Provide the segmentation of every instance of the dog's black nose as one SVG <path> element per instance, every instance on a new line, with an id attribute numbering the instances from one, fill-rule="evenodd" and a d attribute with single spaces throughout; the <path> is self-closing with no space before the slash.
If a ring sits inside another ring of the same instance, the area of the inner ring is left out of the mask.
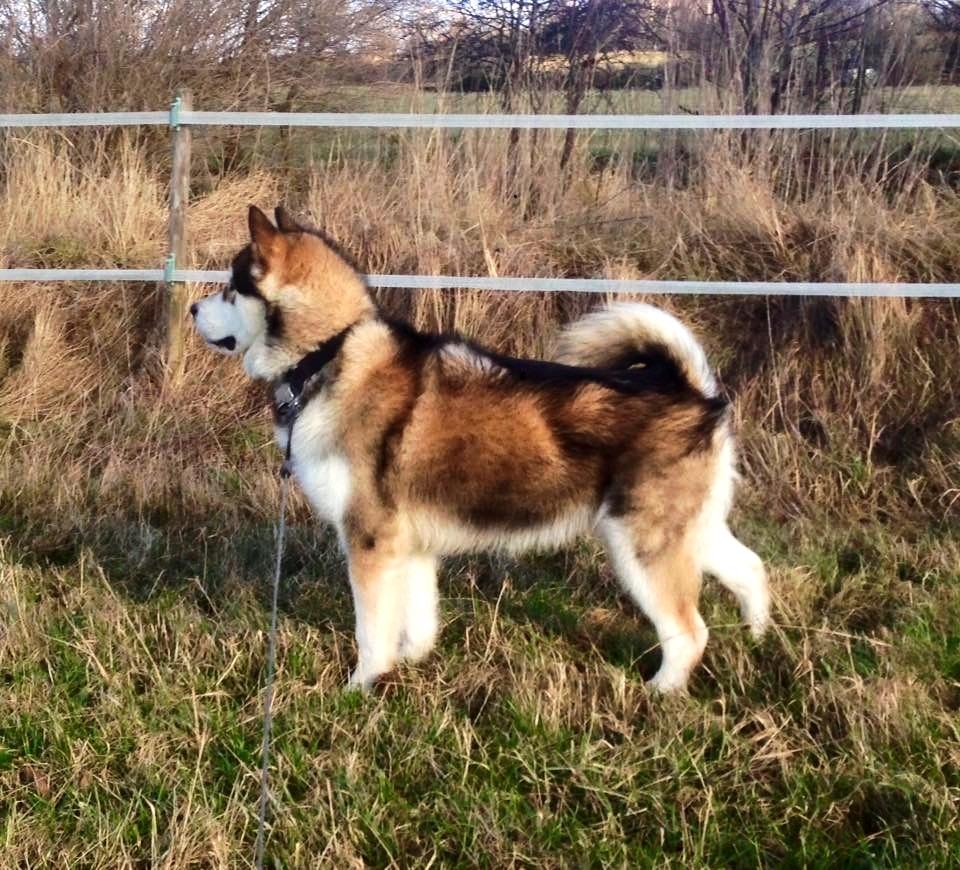
<path id="1" fill-rule="evenodd" d="M 190 307 L 190 314 L 195 318 L 197 314 L 198 310 L 198 305 L 197 303 L 193 303 Z"/>

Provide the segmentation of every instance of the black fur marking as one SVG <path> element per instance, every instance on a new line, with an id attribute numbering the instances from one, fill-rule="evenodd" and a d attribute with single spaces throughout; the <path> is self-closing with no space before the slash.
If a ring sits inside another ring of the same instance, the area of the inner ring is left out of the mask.
<path id="1" fill-rule="evenodd" d="M 595 383 L 624 394 L 654 393 L 673 394 L 689 394 L 692 390 L 679 366 L 670 356 L 653 353 L 647 355 L 643 367 L 622 369 L 603 369 L 573 366 L 549 361 L 509 357 L 471 346 L 473 350 L 485 356 L 519 380 L 536 386 L 573 388 L 584 383 Z"/>
<path id="2" fill-rule="evenodd" d="M 561 511 L 546 512 L 525 502 L 521 502 L 497 492 L 492 492 L 481 500 L 476 501 L 467 507 L 458 510 L 459 518 L 474 528 L 489 529 L 518 530 L 546 524 L 556 520 Z"/>
<path id="3" fill-rule="evenodd" d="M 607 513 L 613 518 L 619 518 L 628 514 L 630 510 L 630 504 L 627 489 L 620 481 L 617 485 L 607 488 L 603 495 L 602 501 L 607 505 Z"/>
<path id="4" fill-rule="evenodd" d="M 387 486 L 386 474 L 395 457 L 404 432 L 412 413 L 414 402 L 411 402 L 383 431 L 377 451 L 377 459 L 375 473 L 375 481 L 382 501 L 388 506 L 393 506 L 393 499 Z"/>
<path id="5" fill-rule="evenodd" d="M 421 332 L 405 322 L 384 317 L 382 318 L 400 344 L 402 351 L 408 359 L 422 358 L 441 349 L 448 344 L 461 341 L 458 336 Z"/>
<path id="6" fill-rule="evenodd" d="M 716 396 L 705 399 L 704 414 L 695 432 L 696 435 L 704 444 L 708 442 L 713 433 L 725 418 L 730 404 L 726 396 Z"/>
<path id="7" fill-rule="evenodd" d="M 416 405 L 422 394 L 423 367 L 426 357 L 415 345 L 404 342 L 401 345 L 401 353 L 408 355 L 407 361 L 413 373 L 414 381 L 410 399 L 385 429 L 381 438 L 377 454 L 376 481 L 381 497 L 385 504 L 391 505 L 393 501 L 387 485 L 386 474 L 396 455 Z"/>
<path id="8" fill-rule="evenodd" d="M 277 305 L 270 303 L 266 303 L 266 313 L 267 335 L 268 341 L 274 343 L 278 342 L 282 339 L 284 331 L 284 323 L 282 311 Z"/>
<path id="9" fill-rule="evenodd" d="M 235 257 L 231 265 L 231 286 L 238 294 L 259 299 L 266 303 L 266 299 L 259 290 L 251 274 L 251 269 L 253 261 L 252 246 L 247 244 Z"/>
<path id="10" fill-rule="evenodd" d="M 224 338 L 209 342 L 217 347 L 221 347 L 229 351 L 233 351 L 236 346 L 236 340 L 234 336 L 228 336 Z"/>
<path id="11" fill-rule="evenodd" d="M 253 260 L 251 246 L 248 245 L 237 254 L 232 263 L 230 287 L 237 293 L 246 297 L 258 299 L 264 304 L 266 311 L 267 339 L 270 343 L 275 344 L 282 340 L 284 329 L 283 315 L 281 309 L 275 304 L 266 299 L 257 286 L 250 272 Z"/>
<path id="12" fill-rule="evenodd" d="M 655 393 L 686 398 L 701 395 L 688 382 L 679 364 L 665 348 L 653 346 L 642 352 L 632 352 L 614 367 L 608 368 L 583 367 L 542 360 L 512 357 L 494 352 L 454 335 L 422 333 L 402 321 L 385 320 L 391 330 L 408 352 L 418 356 L 434 353 L 451 344 L 462 344 L 479 357 L 488 359 L 496 366 L 510 374 L 515 381 L 527 384 L 532 387 L 573 389 L 587 383 L 595 383 L 624 394 Z"/>

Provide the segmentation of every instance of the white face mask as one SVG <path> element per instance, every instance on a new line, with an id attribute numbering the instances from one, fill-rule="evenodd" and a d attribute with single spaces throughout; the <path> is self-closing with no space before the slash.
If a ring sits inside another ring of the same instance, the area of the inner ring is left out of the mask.
<path id="1" fill-rule="evenodd" d="M 257 339 L 265 334 L 267 325 L 265 305 L 261 299 L 238 293 L 231 285 L 224 290 L 206 297 L 194 304 L 191 308 L 197 330 L 208 345 L 220 352 L 230 355 L 239 355 L 245 353 Z"/>

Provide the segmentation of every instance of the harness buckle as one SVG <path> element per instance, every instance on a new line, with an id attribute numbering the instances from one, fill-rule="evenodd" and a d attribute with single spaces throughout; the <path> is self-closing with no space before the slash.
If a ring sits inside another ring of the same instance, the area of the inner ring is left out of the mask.
<path id="1" fill-rule="evenodd" d="M 274 403 L 277 416 L 280 422 L 286 424 L 293 420 L 299 413 L 302 407 L 301 395 L 295 394 L 289 382 L 283 381 L 274 389 Z"/>
<path id="2" fill-rule="evenodd" d="M 281 381 L 276 387 L 274 391 L 274 401 L 278 407 L 286 406 L 295 402 L 297 397 L 288 381 Z"/>

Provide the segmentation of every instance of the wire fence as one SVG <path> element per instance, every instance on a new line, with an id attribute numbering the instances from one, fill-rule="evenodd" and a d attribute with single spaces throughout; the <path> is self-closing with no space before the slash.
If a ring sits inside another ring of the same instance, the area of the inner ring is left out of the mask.
<path id="1" fill-rule="evenodd" d="M 531 278 L 372 274 L 363 276 L 370 287 L 381 288 L 420 289 L 466 289 L 511 292 L 543 292 L 632 293 L 690 295 L 775 295 L 800 296 L 945 298 L 960 297 L 960 283 L 834 282 L 702 281 L 557 278 Z M 167 274 L 164 270 L 80 269 L 0 269 L 0 281 L 110 281 L 196 283 L 228 283 L 230 276 L 229 271 L 175 269 Z"/>
<path id="2" fill-rule="evenodd" d="M 169 111 L 84 113 L 0 114 L 0 128 L 167 126 L 171 129 L 174 160 L 170 183 L 170 253 L 163 269 L 52 269 L 0 268 L 0 281 L 107 281 L 163 282 L 168 288 L 170 315 L 168 319 L 168 356 L 176 356 L 182 341 L 183 285 L 187 283 L 224 283 L 230 276 L 226 271 L 180 269 L 185 243 L 185 204 L 189 184 L 190 128 L 216 126 L 378 128 L 413 129 L 567 129 L 646 130 L 944 130 L 960 128 L 960 114 L 762 115 L 626 115 L 334 113 L 232 112 L 193 111 L 188 92 L 176 97 Z M 889 283 L 626 280 L 599 278 L 558 278 L 380 274 L 365 276 L 370 287 L 384 288 L 437 289 L 470 289 L 515 292 L 559 292 L 873 297 L 960 298 L 960 283 Z"/>
<path id="3" fill-rule="evenodd" d="M 703 114 L 467 114 L 250 112 L 196 111 L 183 108 L 175 100 L 170 112 L 52 113 L 48 114 L 0 114 L 0 128 L 122 126 L 243 126 L 371 128 L 484 129 L 500 128 L 536 129 L 719 130 L 908 129 L 960 129 L 960 114 L 942 113 L 886 114 L 879 113 L 851 115 L 838 114 L 748 115 Z"/>

